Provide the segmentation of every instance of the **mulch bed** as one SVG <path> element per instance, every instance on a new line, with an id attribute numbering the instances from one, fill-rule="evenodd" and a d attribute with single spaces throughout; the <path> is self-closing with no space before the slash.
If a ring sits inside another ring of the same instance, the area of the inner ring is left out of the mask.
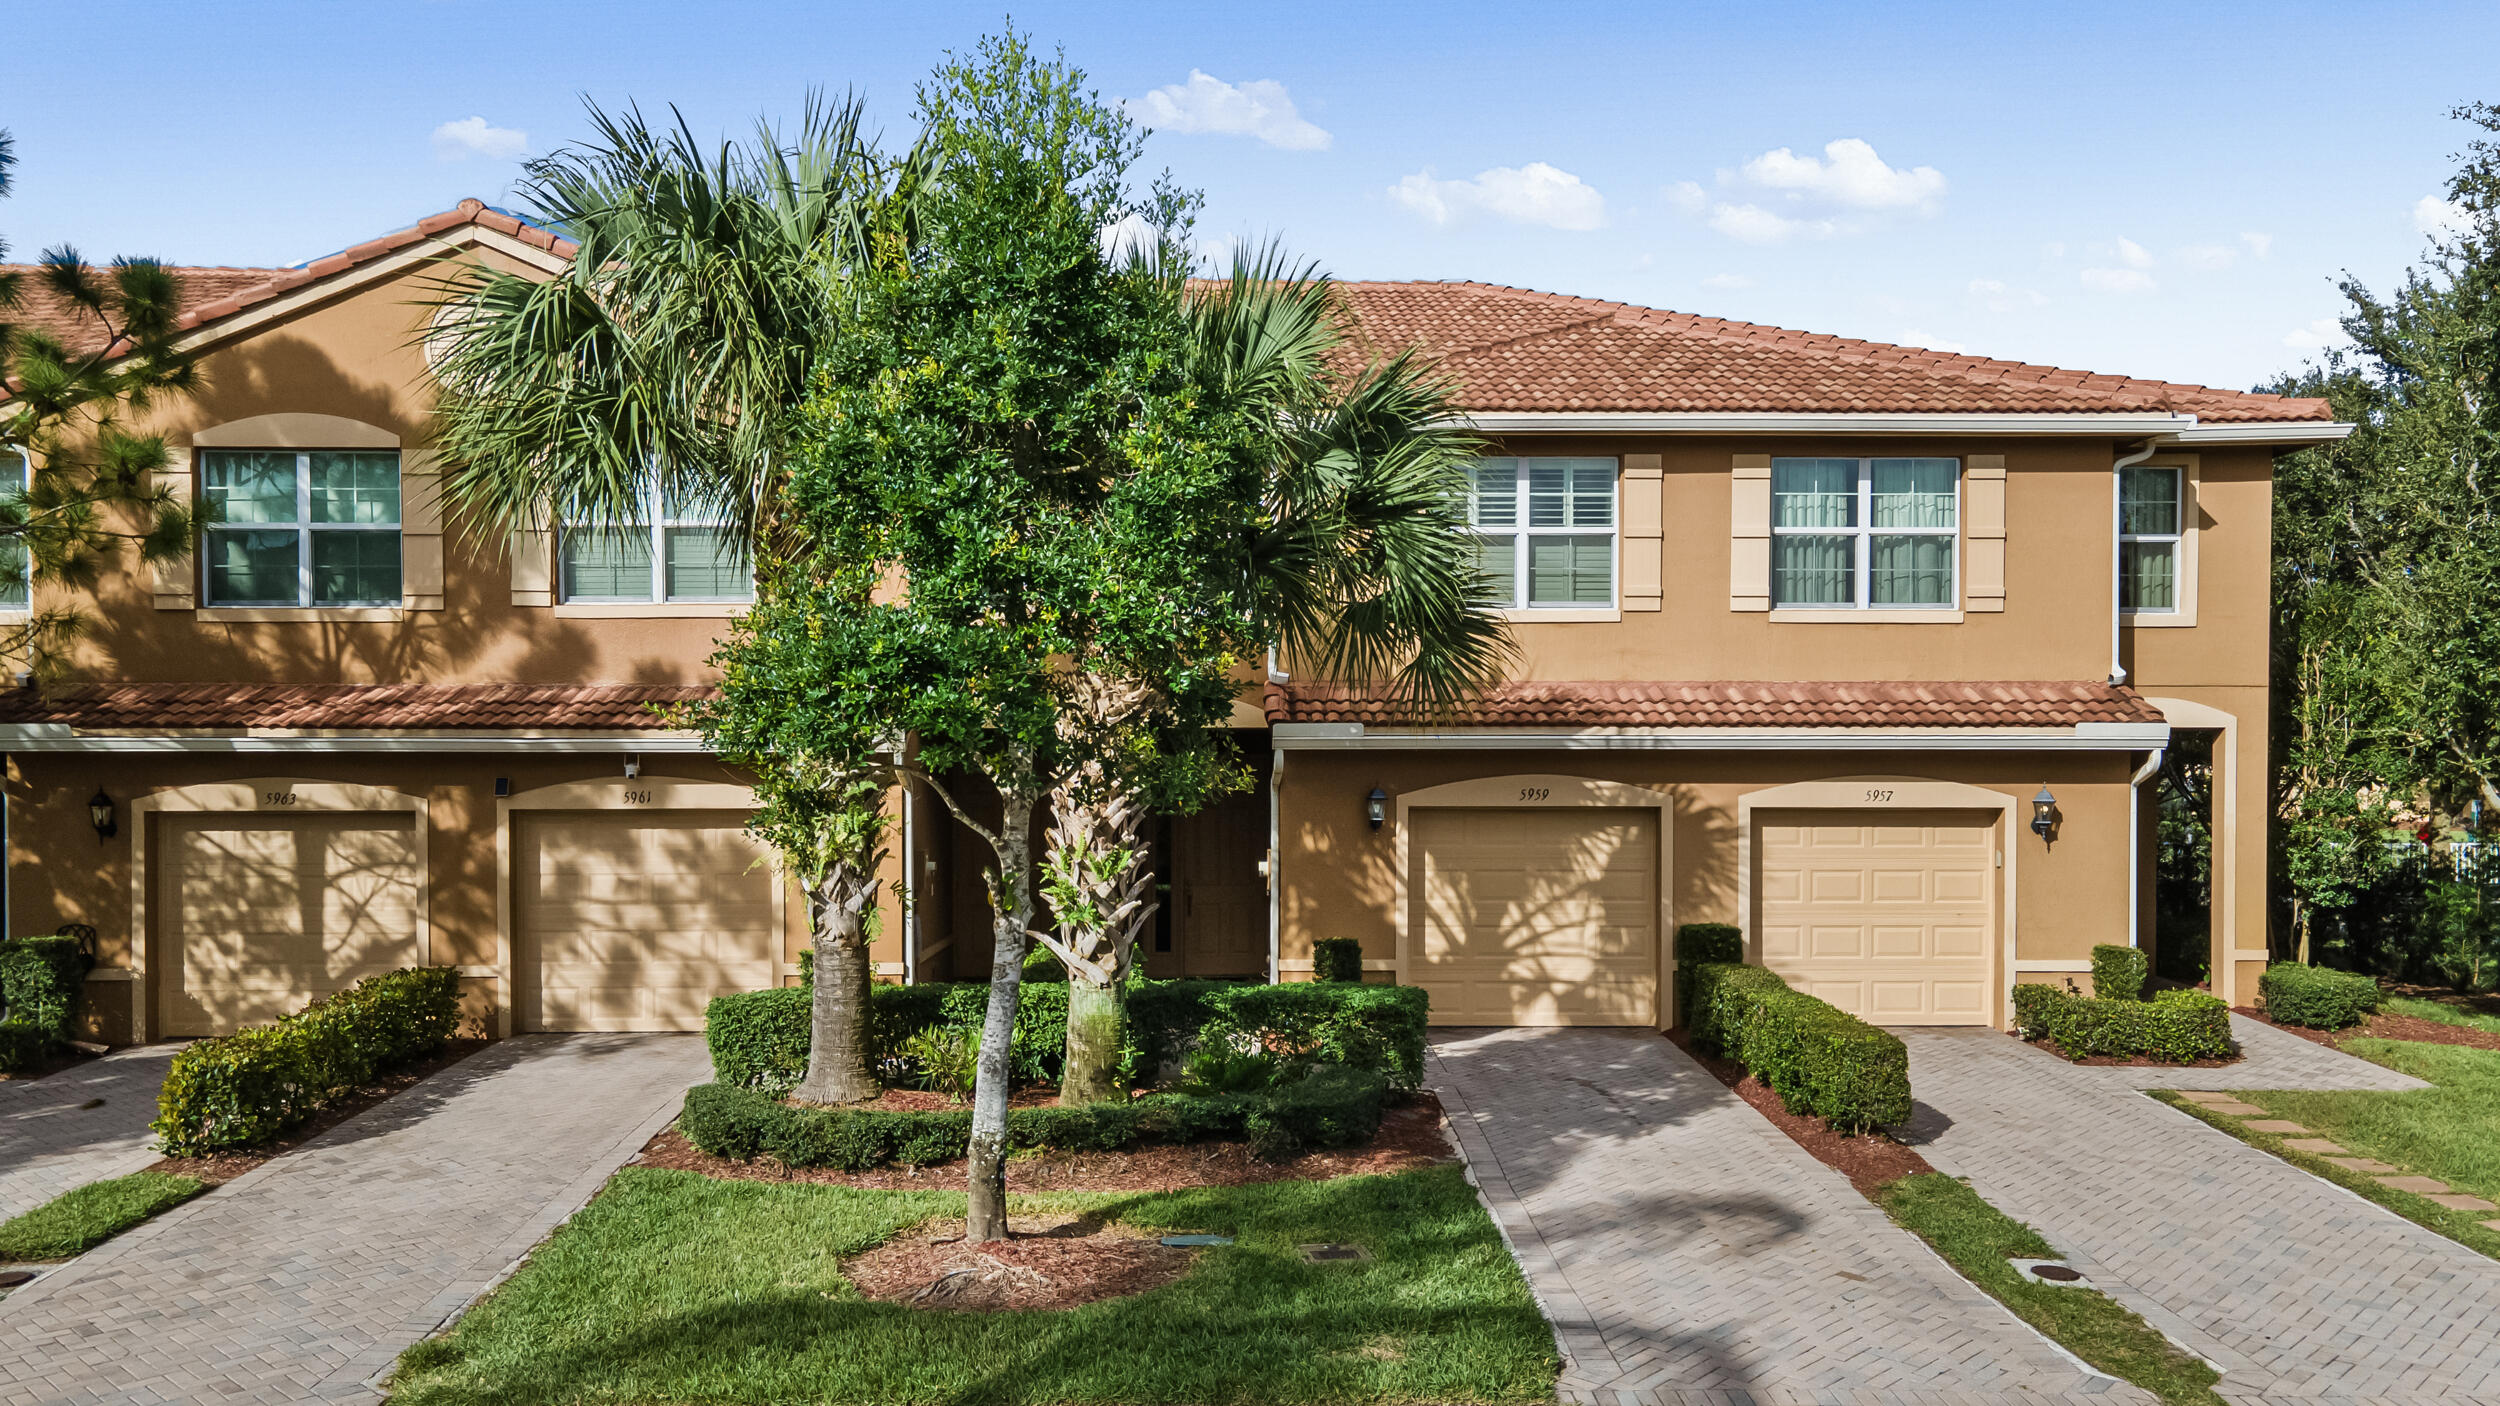
<path id="1" fill-rule="evenodd" d="M 1879 1131 L 1849 1136 L 1834 1131 L 1823 1117 L 1790 1113 L 1774 1090 L 1735 1061 L 1698 1051 L 1681 1026 L 1665 1036 L 1816 1159 L 1845 1175 L 1860 1192 L 1872 1197 L 1878 1188 L 1902 1177 L 1935 1170 L 1916 1150 Z"/>
<path id="2" fill-rule="evenodd" d="M 957 1100 L 937 1092 L 907 1089 L 887 1089 L 878 1098 L 850 1104 L 821 1104 L 794 1098 L 784 1100 L 789 1106 L 887 1112 L 921 1112 L 968 1111 L 969 1100 Z M 1009 1107 L 1016 1108 L 1043 1106 L 1056 1103 L 1057 1089 L 1044 1083 L 1016 1087 L 1009 1095 Z"/>
<path id="3" fill-rule="evenodd" d="M 1155 1192 L 1293 1180 L 1319 1180 L 1412 1171 L 1457 1161 L 1437 1100 L 1421 1093 L 1411 1104 L 1385 1110 L 1378 1137 L 1364 1147 L 1320 1150 L 1282 1161 L 1261 1161 L 1241 1140 L 1153 1146 L 1110 1152 L 1049 1152 L 1012 1158 L 1007 1165 L 1010 1192 L 1080 1191 Z M 771 1159 L 737 1162 L 704 1154 L 672 1128 L 649 1140 L 635 1165 L 695 1172 L 720 1179 L 807 1183 L 877 1190 L 954 1189 L 964 1184 L 963 1161 L 913 1168 L 889 1167 L 860 1172 L 785 1166 Z"/>
<path id="4" fill-rule="evenodd" d="M 438 1072 L 487 1047 L 489 1040 L 456 1038 L 447 1041 L 443 1051 L 430 1060 L 388 1076 L 325 1107 L 306 1123 L 266 1147 L 198 1156 L 161 1158 L 145 1170 L 193 1177 L 213 1187 L 224 1184 L 303 1144 Z"/>
<path id="5" fill-rule="evenodd" d="M 1145 1292 L 1172 1282 L 1187 1272 L 1196 1256 L 1192 1249 L 1165 1246 L 1146 1232 L 1084 1216 L 1010 1217 L 1011 1240 L 965 1244 L 961 1219 L 928 1221 L 843 1264 L 840 1271 L 868 1298 L 920 1308 L 984 1312 L 1054 1310 Z"/>
<path id="6" fill-rule="evenodd" d="M 2344 1039 L 2367 1037 L 2500 1050 L 2500 1032 L 2453 1026 L 2412 1016 L 2383 1012 L 2373 1014 L 2360 1025 L 2329 1031 L 2275 1022 L 2254 1008 L 2235 1008 L 2235 1012 L 2285 1032 L 2335 1049 Z"/>
<path id="7" fill-rule="evenodd" d="M 2078 1060 L 2071 1059 L 2057 1043 L 2045 1037 L 2025 1042 L 2036 1048 L 2068 1062 L 2094 1067 L 2222 1068 L 2236 1065 L 2244 1060 L 2244 1054 L 2235 1054 L 2226 1058 L 2204 1058 L 2183 1062 L 2142 1056 L 2126 1057 L 2091 1055 Z M 2021 1039 L 2019 1035 L 2008 1033 L 2011 1038 Z"/>

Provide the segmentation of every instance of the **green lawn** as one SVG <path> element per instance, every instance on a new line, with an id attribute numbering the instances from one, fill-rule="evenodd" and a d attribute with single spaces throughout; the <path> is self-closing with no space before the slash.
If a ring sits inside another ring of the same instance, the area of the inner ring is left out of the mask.
<path id="1" fill-rule="evenodd" d="M 2412 997 L 2388 997 L 2382 1005 L 2384 1011 L 2455 1026 L 2486 1031 L 2500 1031 L 2500 1018 L 2461 1009 L 2457 1006 L 2441 1001 Z"/>
<path id="2" fill-rule="evenodd" d="M 838 1273 L 839 1262 L 924 1219 L 962 1214 L 961 1195 L 711 1180 L 692 1173 L 629 1168 L 447 1337 L 408 1350 L 392 1388 L 395 1406 L 554 1402 L 1065 1403 L 1528 1402 L 1550 1400 L 1558 1367 L 1550 1332 L 1476 1194 L 1454 1166 L 1400 1175 L 1145 1194 L 1064 1194 L 1016 1199 L 1020 1209 L 1094 1212 L 1137 1227 L 1235 1234 L 1236 1245 L 1209 1250 L 1182 1281 L 1143 1295 L 1057 1312 L 985 1314 L 922 1310 L 863 1300 Z M 1369 1264 L 1304 1264 L 1293 1246 L 1327 1240 L 1359 1242 L 1375 1255 Z"/>
<path id="3" fill-rule="evenodd" d="M 2199 1358 L 2178 1348 L 2131 1311 L 2098 1291 L 2041 1285 L 2024 1278 L 2008 1262 L 2010 1257 L 2059 1258 L 2063 1257 L 2027 1225 L 2004 1215 L 1960 1180 L 1937 1172 L 1904 1177 L 1880 1189 L 1878 1201 L 1892 1218 L 1927 1241 L 1957 1269 L 2037 1329 L 2095 1367 L 2154 1393 L 2164 1402 L 2222 1406 L 2213 1389 L 2219 1375 Z"/>
<path id="4" fill-rule="evenodd" d="M 2289 1119 L 2359 1155 L 2447 1182 L 2453 1190 L 2500 1202 L 2500 1051 L 2359 1037 L 2341 1042 L 2344 1051 L 2426 1080 L 2437 1087 L 2407 1092 L 2256 1091 L 2239 1095 L 2277 1117 Z M 2248 1131 L 2241 1120 L 2207 1112 L 2165 1095 L 2188 1112 L 2485 1253 L 2500 1257 L 2500 1236 L 2479 1223 L 2500 1213 L 2449 1210 L 2421 1197 L 2381 1187 L 2372 1176 L 2338 1167 L 2312 1155 L 2286 1150 L 2284 1137 Z"/>
<path id="5" fill-rule="evenodd" d="M 0 1262 L 68 1259 L 206 1190 L 205 1184 L 191 1177 L 146 1171 L 96 1182 L 71 1190 L 0 1225 Z"/>

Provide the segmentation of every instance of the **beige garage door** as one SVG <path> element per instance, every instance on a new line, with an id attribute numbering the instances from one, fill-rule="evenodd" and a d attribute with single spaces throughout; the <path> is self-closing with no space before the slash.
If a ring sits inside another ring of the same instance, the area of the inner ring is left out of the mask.
<path id="1" fill-rule="evenodd" d="M 763 863 L 765 849 L 744 832 L 742 814 L 712 811 L 595 813 L 523 811 L 514 816 L 512 860 L 516 1026 L 524 1030 L 700 1030 L 706 1004 L 715 995 L 776 985 L 781 952 L 773 871 Z"/>
<path id="2" fill-rule="evenodd" d="M 1972 812 L 1766 812 L 1758 818 L 1760 960 L 1798 988 L 1874 1023 L 1907 1025 L 1989 1024 L 1992 1018 L 1990 1001 L 1995 817 Z"/>
<path id="3" fill-rule="evenodd" d="M 1458 1025 L 1647 1025 L 1656 1019 L 1659 830 L 1653 810 L 1568 808 L 1413 811 L 1411 840 L 1415 873 L 1408 980 L 1430 991 L 1432 1023 Z"/>
<path id="4" fill-rule="evenodd" d="M 289 814 L 170 813 L 156 821 L 155 950 L 158 1031 L 166 1036 L 208 1036 L 275 1019 L 371 975 L 419 962 L 421 885 L 413 816 L 407 813 L 305 812 Z"/>

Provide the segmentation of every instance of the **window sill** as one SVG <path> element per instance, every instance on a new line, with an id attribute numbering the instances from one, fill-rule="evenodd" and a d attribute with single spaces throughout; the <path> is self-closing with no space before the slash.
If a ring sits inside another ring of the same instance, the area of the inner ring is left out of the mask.
<path id="1" fill-rule="evenodd" d="M 1774 607 L 1768 617 L 1775 623 L 1887 624 L 1954 624 L 1964 621 L 1964 612 L 1959 609 L 1803 609 Z"/>
<path id="2" fill-rule="evenodd" d="M 2122 619 L 2128 628 L 2176 628 L 2193 627 L 2197 622 L 2193 611 L 2181 610 L 2166 612 L 2144 612 L 2128 611 L 2122 612 Z"/>
<path id="3" fill-rule="evenodd" d="M 1621 610 L 1612 607 L 1598 608 L 1525 607 L 1501 609 L 1494 612 L 1507 621 L 1514 623 L 1612 623 L 1621 621 Z"/>
<path id="4" fill-rule="evenodd" d="M 404 619 L 403 606 L 322 606 L 312 607 L 202 606 L 196 612 L 204 621 L 230 623 L 394 623 Z"/>
<path id="5" fill-rule="evenodd" d="M 752 601 L 731 602 L 560 602 L 551 608 L 558 618 L 606 619 L 674 618 L 728 619 L 751 608 Z"/>

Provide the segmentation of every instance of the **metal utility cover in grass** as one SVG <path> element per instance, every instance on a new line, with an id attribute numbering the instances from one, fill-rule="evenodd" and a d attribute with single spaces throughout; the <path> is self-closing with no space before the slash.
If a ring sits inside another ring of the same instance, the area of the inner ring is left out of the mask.
<path id="1" fill-rule="evenodd" d="M 0 1270 L 0 1289 L 5 1289 L 19 1287 L 30 1282 L 37 1277 L 34 1272 L 22 1270 Z"/>
<path id="2" fill-rule="evenodd" d="M 1213 1234 L 1180 1234 L 1161 1237 L 1159 1243 L 1167 1247 L 1190 1248 L 1225 1246 L 1235 1243 L 1232 1236 Z"/>
<path id="3" fill-rule="evenodd" d="M 1367 1250 L 1357 1245 L 1338 1243 L 1303 1244 L 1297 1247 L 1303 1258 L 1310 1263 L 1355 1262 L 1368 1261 L 1371 1257 Z"/>
<path id="4" fill-rule="evenodd" d="M 2016 1257 L 2009 1259 L 2009 1263 L 2028 1281 L 2053 1287 L 2076 1288 L 2094 1288 L 2080 1272 L 2062 1261 L 2045 1259 Z"/>

